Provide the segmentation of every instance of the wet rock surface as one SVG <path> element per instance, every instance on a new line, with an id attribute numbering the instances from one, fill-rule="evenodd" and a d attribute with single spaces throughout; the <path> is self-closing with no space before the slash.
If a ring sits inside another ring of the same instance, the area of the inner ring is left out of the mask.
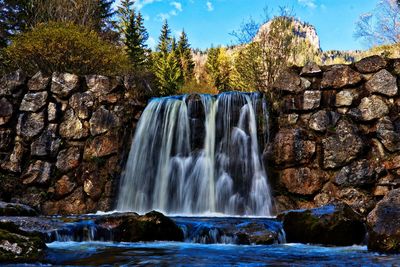
<path id="1" fill-rule="evenodd" d="M 282 221 L 286 236 L 287 241 L 291 243 L 305 243 L 342 246 L 348 246 L 356 244 L 360 244 L 364 241 L 366 232 L 362 217 L 347 205 L 342 203 L 331 204 L 318 208 L 306 210 L 295 210 L 280 214 L 278 218 Z"/>
<path id="2" fill-rule="evenodd" d="M 391 191 L 378 203 L 374 209 L 368 216 L 367 221 L 369 237 L 368 242 L 368 247 L 370 250 L 389 253 L 400 253 L 400 242 L 399 244 L 400 236 L 400 189 L 396 189 Z"/>

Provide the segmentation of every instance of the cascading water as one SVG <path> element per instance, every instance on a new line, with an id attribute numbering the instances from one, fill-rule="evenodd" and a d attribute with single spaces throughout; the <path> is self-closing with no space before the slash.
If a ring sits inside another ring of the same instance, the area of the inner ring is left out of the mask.
<path id="1" fill-rule="evenodd" d="M 267 216 L 271 215 L 271 198 L 266 173 L 260 153 L 257 130 L 262 122 L 267 121 L 266 104 L 259 93 L 250 94 L 233 92 L 216 96 L 206 95 L 188 95 L 153 99 L 146 108 L 138 124 L 125 170 L 121 182 L 117 208 L 121 211 L 134 211 L 143 213 L 154 209 L 170 214 L 184 214 L 188 215 L 218 213 L 229 215 L 244 215 Z"/>

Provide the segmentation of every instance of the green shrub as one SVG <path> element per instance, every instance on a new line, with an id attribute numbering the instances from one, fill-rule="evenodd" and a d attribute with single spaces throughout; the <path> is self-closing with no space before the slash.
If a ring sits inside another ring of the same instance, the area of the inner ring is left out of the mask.
<path id="1" fill-rule="evenodd" d="M 75 25 L 71 23 L 65 23 L 51 22 L 47 24 L 41 24 L 29 31 L 16 36 L 12 41 L 10 46 L 6 48 L 6 55 L 11 61 L 12 66 L 16 68 L 20 68 L 31 74 L 39 70 L 46 73 L 59 72 L 70 72 L 83 75 L 87 74 L 120 75 L 126 73 L 129 68 L 129 60 L 122 48 L 102 40 L 96 32 L 81 26 Z"/>

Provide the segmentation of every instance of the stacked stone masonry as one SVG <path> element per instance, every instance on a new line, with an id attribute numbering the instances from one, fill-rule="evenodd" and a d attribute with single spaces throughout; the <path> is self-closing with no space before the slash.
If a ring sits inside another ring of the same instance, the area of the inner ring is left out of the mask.
<path id="1" fill-rule="evenodd" d="M 130 89 L 137 88 L 132 77 L 109 77 L 94 75 L 82 77 L 67 73 L 54 73 L 48 76 L 40 72 L 29 78 L 20 70 L 3 77 L 0 82 L 0 199 L 7 201 L 24 203 L 34 207 L 45 214 L 78 214 L 112 209 L 122 165 L 129 150 L 129 145 L 138 118 L 144 106 L 132 98 Z"/>
<path id="2" fill-rule="evenodd" d="M 279 103 L 273 103 L 277 109 L 276 123 L 273 132 L 272 140 L 265 150 L 265 157 L 268 162 L 270 177 L 274 192 L 277 211 L 304 208 L 313 208 L 335 201 L 343 201 L 365 217 L 388 192 L 400 186 L 400 98 L 399 91 L 400 59 L 384 59 L 378 56 L 373 56 L 351 65 L 318 66 L 310 64 L 302 68 L 291 68 L 278 78 L 272 89 L 279 95 Z"/>

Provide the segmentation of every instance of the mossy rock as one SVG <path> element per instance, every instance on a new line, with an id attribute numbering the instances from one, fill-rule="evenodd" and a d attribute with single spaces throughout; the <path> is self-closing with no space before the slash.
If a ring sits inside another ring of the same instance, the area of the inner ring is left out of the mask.
<path id="1" fill-rule="evenodd" d="M 38 214 L 34 209 L 26 205 L 15 203 L 8 203 L 0 201 L 0 216 L 37 216 Z"/>
<path id="2" fill-rule="evenodd" d="M 14 225 L 10 223 L 11 224 L 2 224 L 0 230 L 0 262 L 6 263 L 29 262 L 34 262 L 42 260 L 44 256 L 44 251 L 46 247 L 44 240 L 38 235 L 34 234 L 27 233 L 20 230 Z"/>

